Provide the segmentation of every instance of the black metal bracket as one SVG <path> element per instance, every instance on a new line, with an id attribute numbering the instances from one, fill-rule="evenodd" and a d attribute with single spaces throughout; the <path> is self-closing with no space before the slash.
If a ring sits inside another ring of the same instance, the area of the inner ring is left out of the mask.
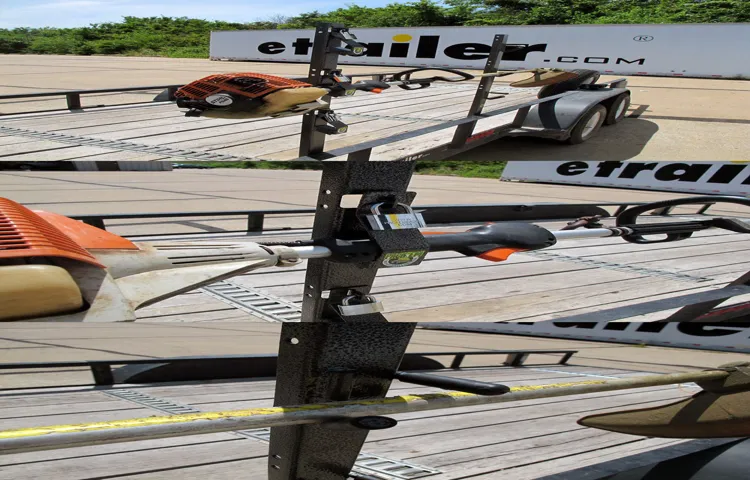
<path id="1" fill-rule="evenodd" d="M 332 76 L 337 70 L 339 55 L 360 55 L 364 53 L 364 47 L 356 41 L 356 37 L 348 33 L 348 29 L 341 24 L 321 23 L 316 27 L 307 82 L 311 84 L 324 87 L 328 85 L 332 86 L 336 83 Z M 324 111 L 318 110 L 313 110 L 303 114 L 302 127 L 299 148 L 299 156 L 304 157 L 323 152 L 326 134 L 342 133 L 346 131 L 346 125 L 339 121 L 332 111 L 328 109 Z M 327 95 L 321 98 L 322 102 L 329 104 L 333 96 Z"/>
<path id="2" fill-rule="evenodd" d="M 368 296 L 378 270 L 395 257 L 409 257 L 412 265 L 419 263 L 429 249 L 428 243 L 417 228 L 375 228 L 367 217 L 381 212 L 373 206 L 405 206 L 407 212 L 416 194 L 407 191 L 414 169 L 414 162 L 369 162 L 369 151 L 350 157 L 348 161 L 324 163 L 312 235 L 312 242 L 371 240 L 377 247 L 377 252 L 355 257 L 343 263 L 334 259 L 313 259 L 308 261 L 301 324 L 283 324 L 278 360 L 275 402 L 276 406 L 384 398 L 402 360 L 416 323 L 388 323 L 375 300 Z M 347 478 L 367 437 L 368 427 L 335 423 L 272 428 L 269 455 L 269 480 L 342 480 Z"/>
<path id="3" fill-rule="evenodd" d="M 278 361 L 275 406 L 296 405 L 348 400 L 365 400 L 385 397 L 416 326 L 412 323 L 348 322 L 332 323 L 320 322 L 316 323 L 288 323 L 283 325 Z M 271 428 L 269 453 L 269 480 L 342 480 L 347 478 L 360 452 L 369 431 L 366 424 L 350 428 L 323 423 L 319 424 Z"/>

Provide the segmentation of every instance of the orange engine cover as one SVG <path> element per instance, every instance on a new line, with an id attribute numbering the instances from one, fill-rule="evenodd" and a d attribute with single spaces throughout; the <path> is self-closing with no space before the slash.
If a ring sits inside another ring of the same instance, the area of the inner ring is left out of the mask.
<path id="1" fill-rule="evenodd" d="M 229 73 L 227 74 L 214 74 L 192 82 L 178 89 L 174 96 L 178 98 L 196 100 L 203 100 L 210 95 L 222 92 L 231 93 L 250 98 L 259 98 L 271 93 L 282 89 L 311 87 L 310 84 L 282 77 L 255 73 Z"/>
<path id="2" fill-rule="evenodd" d="M 29 209 L 9 199 L 0 198 L 0 259 L 39 257 L 61 257 L 84 262 L 104 268 L 91 253 L 50 223 Z"/>

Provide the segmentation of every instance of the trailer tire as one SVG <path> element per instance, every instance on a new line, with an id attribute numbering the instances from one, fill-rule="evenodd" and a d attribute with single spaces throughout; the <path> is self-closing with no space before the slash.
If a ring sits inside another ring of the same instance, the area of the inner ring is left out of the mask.
<path id="1" fill-rule="evenodd" d="M 613 125 L 620 122 L 625 116 L 630 105 L 630 93 L 623 93 L 614 99 L 614 100 L 608 107 L 608 111 L 604 123 L 606 125 Z"/>
<path id="2" fill-rule="evenodd" d="M 601 127 L 607 114 L 607 109 L 602 105 L 600 104 L 593 107 L 582 116 L 571 131 L 570 136 L 567 140 L 567 143 L 573 145 L 582 143 L 594 136 Z"/>
<path id="3" fill-rule="evenodd" d="M 539 99 L 578 89 L 582 85 L 596 83 L 600 76 L 599 72 L 593 70 L 579 69 L 571 70 L 571 73 L 575 73 L 577 77 L 565 81 L 550 85 L 545 86 L 540 89 L 537 95 Z"/>

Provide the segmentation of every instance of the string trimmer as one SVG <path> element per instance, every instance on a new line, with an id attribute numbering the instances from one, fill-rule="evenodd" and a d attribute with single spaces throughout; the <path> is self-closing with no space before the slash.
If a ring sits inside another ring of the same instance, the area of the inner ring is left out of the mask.
<path id="1" fill-rule="evenodd" d="M 0 321 L 30 320 L 57 321 L 131 321 L 136 319 L 135 310 L 160 301 L 229 278 L 263 268 L 292 266 L 311 258 L 326 258 L 333 262 L 352 263 L 377 261 L 382 253 L 377 245 L 369 239 L 353 240 L 332 239 L 278 243 L 232 242 L 135 242 L 58 214 L 41 211 L 32 211 L 13 201 L 0 198 Z M 724 202 L 750 206 L 750 200 L 739 197 L 696 197 L 638 206 L 623 212 L 617 219 L 617 226 L 555 231 L 549 231 L 533 224 L 516 222 L 491 224 L 456 233 L 424 232 L 430 252 L 450 251 L 491 261 L 503 261 L 516 252 L 532 251 L 549 247 L 561 240 L 610 237 L 621 237 L 633 243 L 682 240 L 701 230 L 716 228 L 742 233 L 750 233 L 750 227 L 739 219 L 719 218 L 690 221 L 637 224 L 637 217 L 650 209 L 693 203 Z M 411 265 L 409 255 L 395 255 L 382 261 L 385 268 Z M 665 239 L 646 239 L 644 235 L 666 235 Z M 398 211 L 399 206 L 393 206 L 390 211 Z"/>
<path id="2" fill-rule="evenodd" d="M 416 90 L 426 88 L 437 82 L 457 83 L 485 77 L 499 77 L 521 73 L 531 73 L 530 77 L 510 83 L 511 87 L 526 88 L 541 87 L 576 78 L 579 74 L 557 69 L 540 69 L 505 71 L 474 75 L 459 70 L 440 68 L 415 68 L 387 75 L 383 80 L 363 80 L 354 82 L 338 70 L 332 72 L 318 85 L 278 76 L 255 73 L 231 73 L 211 75 L 192 82 L 180 88 L 175 94 L 178 108 L 187 108 L 186 116 L 239 119 L 299 115 L 315 109 L 325 109 L 329 105 L 320 99 L 327 96 L 332 97 L 350 96 L 360 91 L 379 93 L 394 86 L 407 90 Z M 449 73 L 456 76 L 439 76 L 412 78 L 413 74 L 427 71 L 437 71 Z"/>

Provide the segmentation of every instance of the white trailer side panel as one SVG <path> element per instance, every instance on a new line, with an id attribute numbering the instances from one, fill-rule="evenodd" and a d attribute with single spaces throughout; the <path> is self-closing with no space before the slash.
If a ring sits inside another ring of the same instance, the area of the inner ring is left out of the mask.
<path id="1" fill-rule="evenodd" d="M 457 68 L 483 69 L 494 34 L 508 34 L 508 44 L 523 48 L 513 53 L 506 52 L 501 68 L 508 69 L 551 67 L 570 69 L 581 68 L 594 69 L 606 74 L 674 76 L 721 78 L 750 77 L 750 64 L 747 60 L 747 52 L 750 45 L 750 23 L 739 24 L 601 25 L 377 28 L 351 29 L 358 39 L 370 45 L 370 53 L 364 57 L 341 57 L 340 64 L 390 66 L 435 66 Z M 252 31 L 219 31 L 211 33 L 210 58 L 216 60 L 235 60 L 273 62 L 309 62 L 314 30 L 256 30 Z"/>

